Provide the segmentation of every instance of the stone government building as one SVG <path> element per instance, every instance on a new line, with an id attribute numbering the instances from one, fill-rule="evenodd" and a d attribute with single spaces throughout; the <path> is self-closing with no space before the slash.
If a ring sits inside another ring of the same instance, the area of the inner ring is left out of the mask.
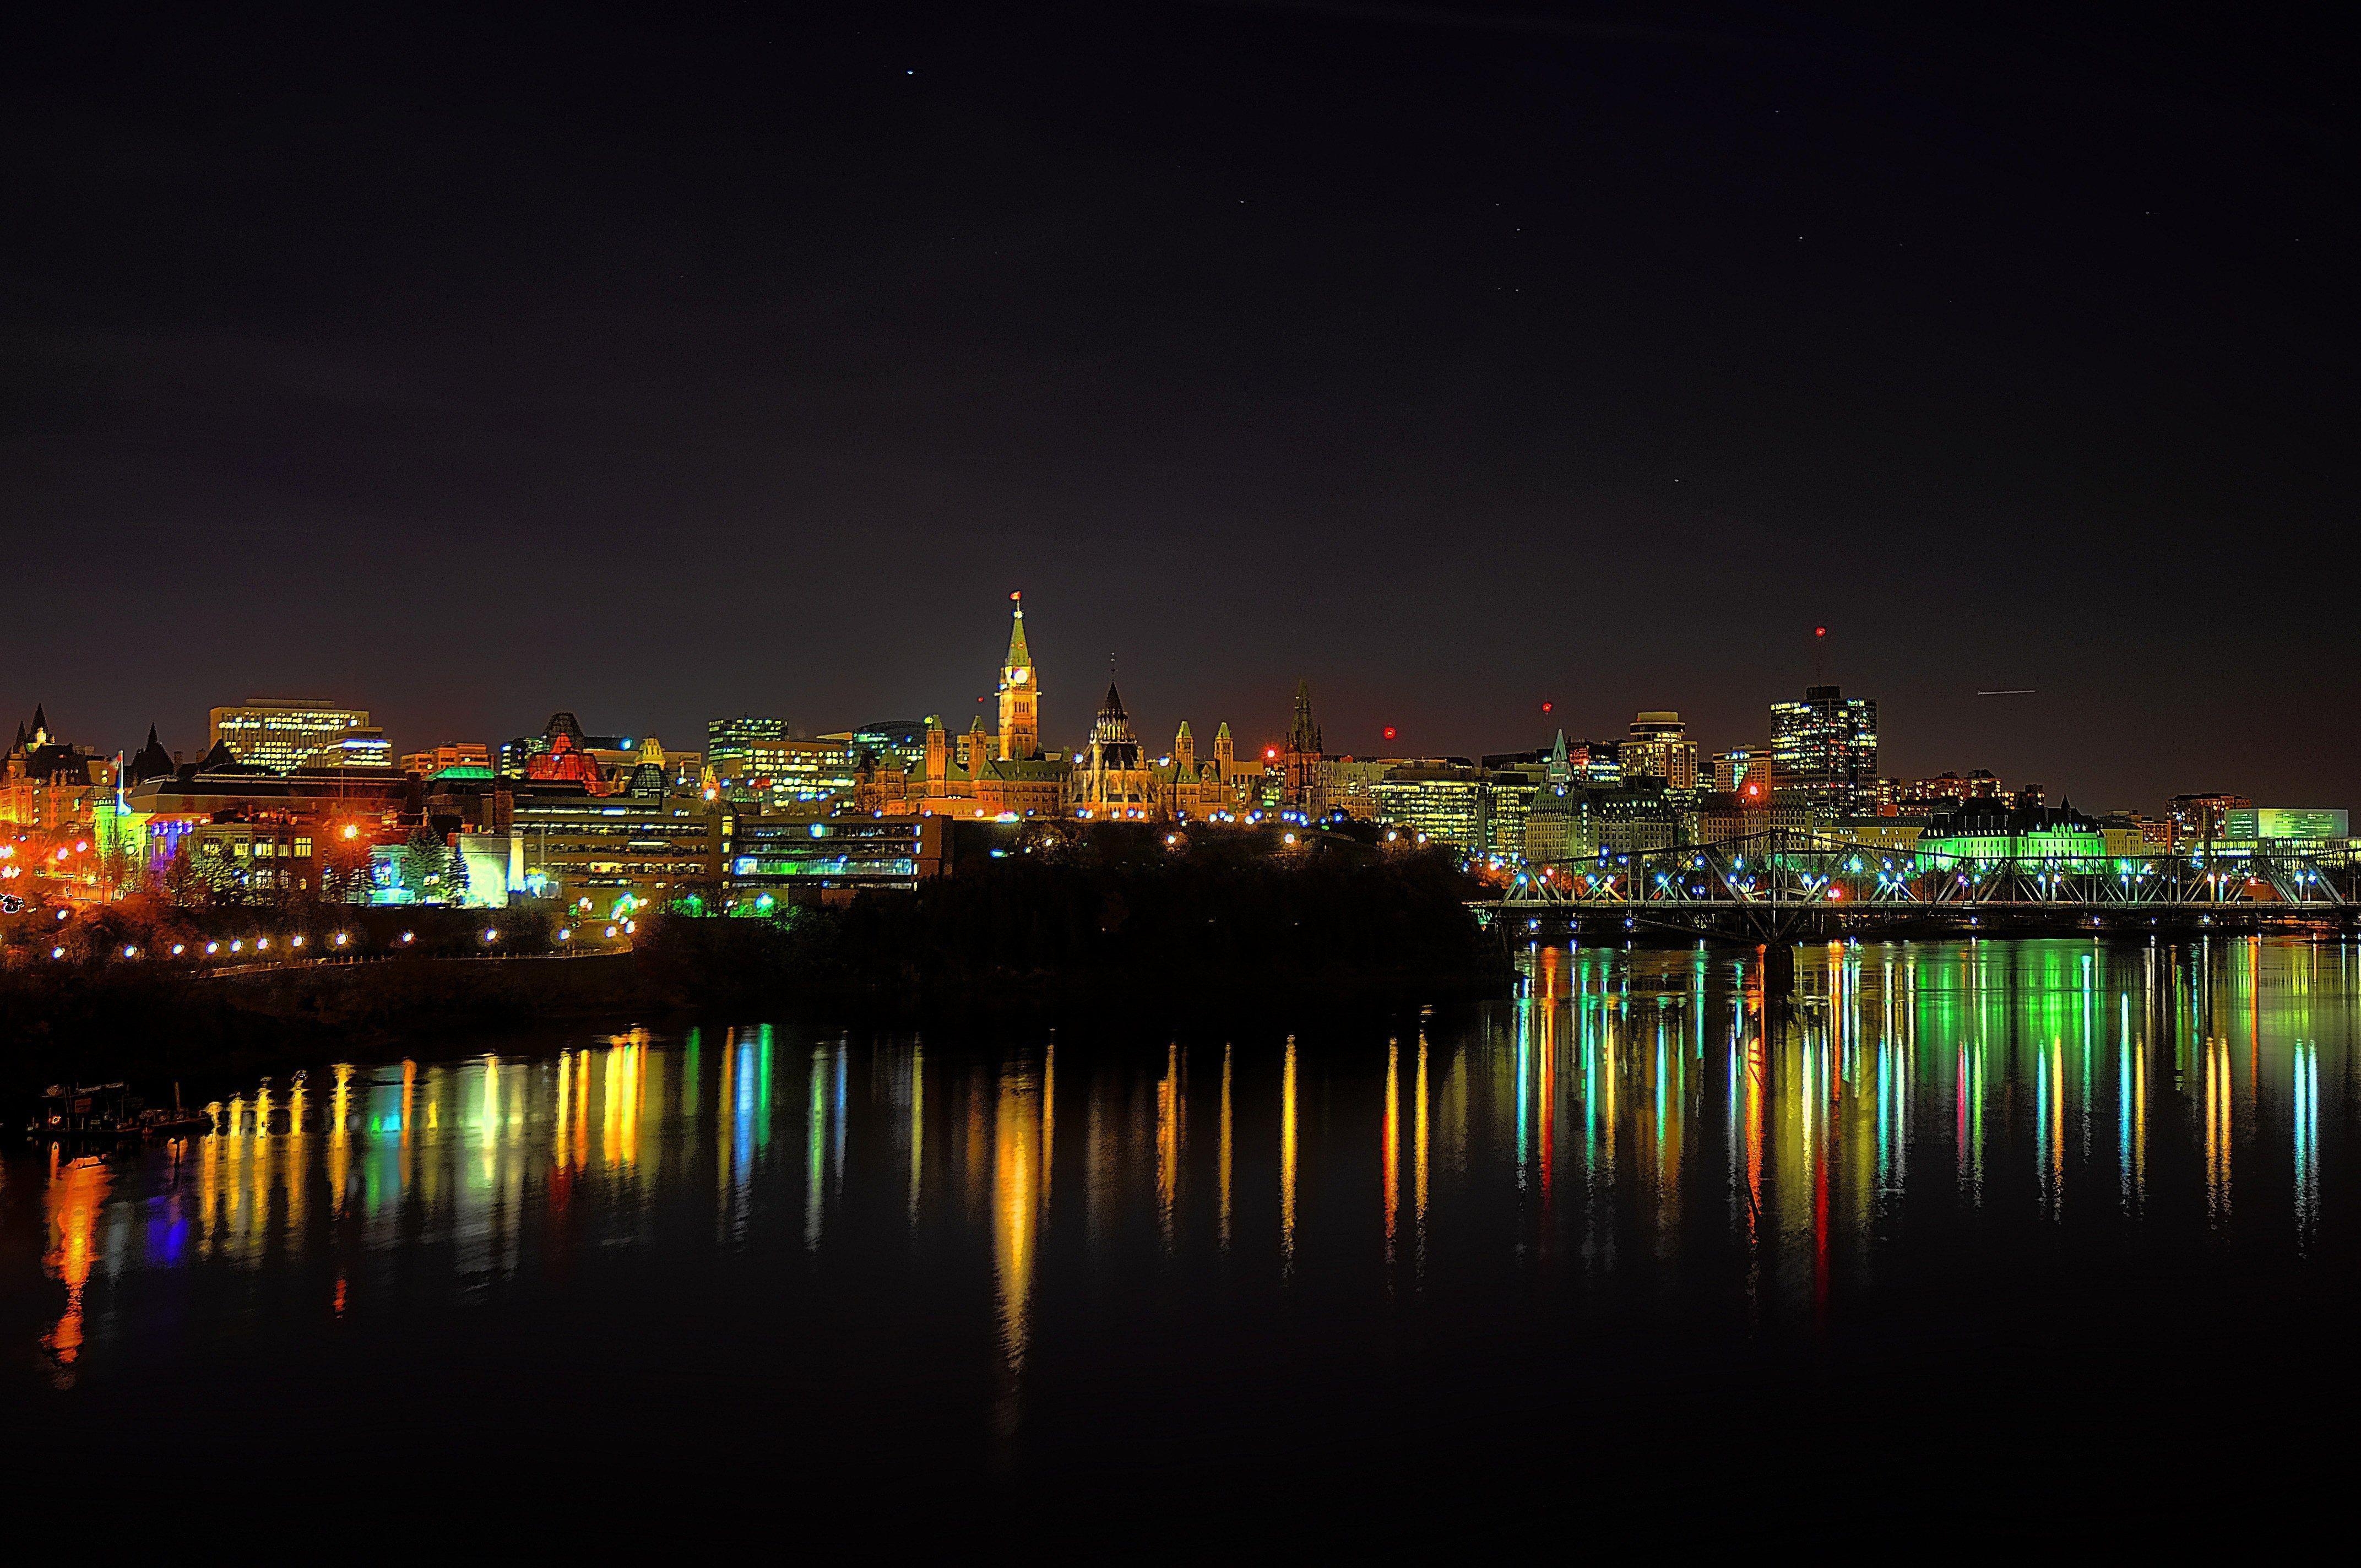
<path id="1" fill-rule="evenodd" d="M 1021 597 L 1016 599 L 1007 651 L 999 673 L 997 732 L 986 731 L 981 713 L 955 744 L 939 715 L 926 719 L 924 751 L 912 767 L 882 762 L 863 771 L 854 795 L 859 811 L 887 817 L 941 816 L 991 819 L 1069 817 L 1099 820 L 1220 820 L 1275 806 L 1309 810 L 1312 801 L 1290 799 L 1283 782 L 1307 771 L 1293 755 L 1274 801 L 1270 775 L 1259 759 L 1240 763 L 1227 723 L 1218 726 L 1212 757 L 1200 759 L 1190 725 L 1181 723 L 1168 759 L 1148 757 L 1112 680 L 1086 742 L 1071 751 L 1040 747 L 1039 674 L 1027 645 Z M 1298 689 L 1299 731 L 1309 726 L 1309 691 Z"/>

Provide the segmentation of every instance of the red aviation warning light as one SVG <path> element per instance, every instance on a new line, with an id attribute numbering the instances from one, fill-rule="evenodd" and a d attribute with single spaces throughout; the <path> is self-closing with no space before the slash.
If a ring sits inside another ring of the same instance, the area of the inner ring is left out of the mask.
<path id="1" fill-rule="evenodd" d="M 1382 738 L 1389 742 L 1397 739 L 1398 732 L 1396 727 L 1389 725 L 1384 727 L 1382 730 Z"/>
<path id="2" fill-rule="evenodd" d="M 1815 626 L 1814 630 L 1815 639 L 1824 639 L 1827 634 L 1828 629 L 1824 626 Z"/>
<path id="3" fill-rule="evenodd" d="M 1542 706 L 1543 712 L 1546 715 L 1554 712 L 1554 702 L 1545 700 Z"/>

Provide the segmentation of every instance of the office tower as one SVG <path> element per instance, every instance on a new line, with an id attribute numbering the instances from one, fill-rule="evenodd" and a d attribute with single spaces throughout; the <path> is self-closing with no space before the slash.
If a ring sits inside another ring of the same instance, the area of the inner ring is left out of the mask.
<path id="1" fill-rule="evenodd" d="M 211 740 L 225 747 L 239 762 L 283 773 L 312 762 L 326 751 L 330 761 L 341 761 L 350 740 L 382 740 L 370 723 L 368 711 L 346 708 L 324 702 L 250 698 L 245 704 L 211 709 Z"/>
<path id="2" fill-rule="evenodd" d="M 1838 685 L 1808 686 L 1802 700 L 1773 703 L 1771 709 L 1773 789 L 1798 803 L 1849 813 L 1868 810 L 1873 798 L 1878 749 L 1876 704 L 1871 699 L 1843 696 Z"/>
<path id="3" fill-rule="evenodd" d="M 1630 739 L 1621 746 L 1621 773 L 1626 777 L 1648 776 L 1664 779 L 1671 788 L 1692 789 L 1698 784 L 1697 746 L 1686 736 L 1686 725 L 1675 711 L 1641 711 L 1630 727 Z"/>
<path id="4" fill-rule="evenodd" d="M 720 718 L 708 720 L 708 761 L 717 773 L 724 773 L 730 762 L 752 760 L 755 747 L 774 746 L 786 738 L 786 723 L 781 718 L 743 715 L 733 718 Z"/>

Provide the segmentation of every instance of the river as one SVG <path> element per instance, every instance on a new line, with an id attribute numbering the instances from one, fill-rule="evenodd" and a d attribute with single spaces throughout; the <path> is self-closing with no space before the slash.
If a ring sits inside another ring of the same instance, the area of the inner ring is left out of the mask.
<path id="1" fill-rule="evenodd" d="M 1917 1520 L 1915 1485 L 1964 1465 L 2024 1520 L 2071 1515 L 2092 1476 L 2167 1508 L 2191 1453 L 2267 1441 L 2353 1369 L 2345 1346 L 2361 1202 L 2352 1155 L 2361 947 L 2262 938 L 2171 948 L 2066 940 L 1858 945 L 1805 950 L 1793 1005 L 1766 1004 L 1748 951 L 1537 949 L 1515 1001 L 1431 1010 L 1257 1007 L 1156 1031 L 1115 1015 L 896 1033 L 782 1021 L 584 1033 L 528 1047 L 421 1038 L 414 1056 L 333 1064 L 223 1103 L 216 1134 L 104 1162 L 19 1152 L 0 1172 L 0 1321 L 13 1442 L 125 1444 L 168 1486 L 238 1488 L 260 1474 L 548 1475 L 717 1485 L 711 1504 L 1047 1499 L 1075 1521 L 1139 1495 L 1164 1496 L 1171 1530 L 1328 1497 L 1382 1510 L 1427 1487 L 1522 1501 L 1579 1493 L 1599 1539 L 1706 1511 L 1804 1507 L 1838 1473 L 1861 1490 L 1830 1521 Z"/>

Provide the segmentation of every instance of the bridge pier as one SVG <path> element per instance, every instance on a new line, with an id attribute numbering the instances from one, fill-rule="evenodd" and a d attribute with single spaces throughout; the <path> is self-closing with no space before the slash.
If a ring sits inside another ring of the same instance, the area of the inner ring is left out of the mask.
<path id="1" fill-rule="evenodd" d="M 1785 998 L 1794 995 L 1796 981 L 1795 948 L 1791 943 L 1774 941 L 1761 948 L 1765 998 Z"/>

